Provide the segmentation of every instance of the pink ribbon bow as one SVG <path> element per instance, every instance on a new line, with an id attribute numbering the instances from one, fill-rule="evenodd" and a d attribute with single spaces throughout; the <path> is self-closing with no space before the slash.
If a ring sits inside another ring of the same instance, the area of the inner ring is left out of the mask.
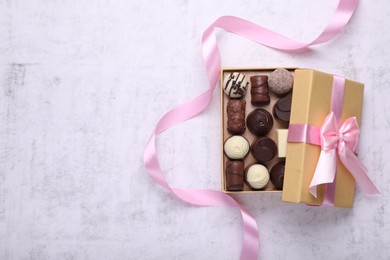
<path id="1" fill-rule="evenodd" d="M 317 197 L 317 186 L 321 184 L 326 184 L 333 183 L 335 178 L 338 158 L 354 177 L 356 182 L 363 192 L 370 194 L 378 194 L 379 192 L 367 175 L 368 170 L 366 168 L 357 157 L 354 152 L 357 146 L 360 132 L 356 117 L 350 117 L 339 127 L 335 114 L 332 111 L 326 118 L 320 130 L 321 146 L 321 152 L 319 160 L 310 185 L 310 191 L 313 196 Z"/>

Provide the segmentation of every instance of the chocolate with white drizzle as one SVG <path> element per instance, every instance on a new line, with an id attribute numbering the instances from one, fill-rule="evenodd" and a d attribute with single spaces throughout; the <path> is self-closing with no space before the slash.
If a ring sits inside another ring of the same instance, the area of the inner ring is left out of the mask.
<path id="1" fill-rule="evenodd" d="M 247 90 L 249 83 L 249 82 L 245 80 L 245 75 L 237 72 L 231 72 L 229 76 L 226 79 L 224 83 L 224 90 L 225 94 L 231 98 L 242 98 L 245 94 Z"/>

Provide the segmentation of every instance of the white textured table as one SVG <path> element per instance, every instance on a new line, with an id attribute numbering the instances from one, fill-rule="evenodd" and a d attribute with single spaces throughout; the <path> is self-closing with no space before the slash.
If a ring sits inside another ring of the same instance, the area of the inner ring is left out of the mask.
<path id="1" fill-rule="evenodd" d="M 185 1 L 110 1 L 29 1 L 7 0 L 0 3 L 0 259 L 237 259 L 241 250 L 242 228 L 239 211 L 231 208 L 198 208 L 183 203 L 158 186 L 147 175 L 142 164 L 142 152 L 152 128 L 164 111 L 183 102 L 208 88 L 201 54 L 200 41 L 203 30 L 219 16 L 228 14 L 242 17 L 300 40 L 312 40 L 326 24 L 337 4 L 337 0 L 327 1 L 290 0 L 286 1 Z M 331 42 L 312 48 L 311 52 L 287 54 L 268 49 L 222 31 L 218 31 L 223 67 L 256 67 L 291 66 L 308 67 L 345 76 L 366 83 L 362 132 L 359 154 L 381 192 L 382 196 L 368 197 L 357 191 L 354 209 L 321 208 L 282 203 L 280 194 L 237 197 L 254 215 L 260 228 L 261 259 L 390 259 L 390 174 L 389 157 L 390 99 L 389 53 L 390 35 L 387 30 L 390 20 L 390 4 L 384 0 L 373 2 L 362 0 L 351 22 L 340 36 Z M 169 183 L 176 187 L 220 189 L 220 151 L 219 94 L 215 93 L 213 103 L 201 116 L 163 134 L 158 140 L 161 163 Z"/>

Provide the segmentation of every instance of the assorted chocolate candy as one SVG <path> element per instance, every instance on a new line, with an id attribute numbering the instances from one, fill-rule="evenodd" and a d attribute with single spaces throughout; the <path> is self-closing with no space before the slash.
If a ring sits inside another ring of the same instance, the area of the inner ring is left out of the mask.
<path id="1" fill-rule="evenodd" d="M 249 149 L 250 146 L 248 141 L 242 136 L 238 135 L 229 138 L 225 141 L 224 146 L 224 150 L 227 157 L 231 159 L 241 159 L 245 158 L 248 153 Z"/>
<path id="2" fill-rule="evenodd" d="M 259 162 L 264 164 L 272 160 L 275 156 L 277 152 L 277 148 L 276 144 L 271 138 L 267 137 L 259 137 L 252 143 L 251 148 L 251 152 L 254 158 Z"/>
<path id="3" fill-rule="evenodd" d="M 292 99 L 292 95 L 290 94 L 280 99 L 276 104 L 273 109 L 273 113 L 275 118 L 285 123 L 288 123 L 290 119 L 291 107 Z"/>
<path id="4" fill-rule="evenodd" d="M 269 76 L 259 75 L 258 76 L 254 76 L 250 77 L 251 87 L 251 103 L 254 105 L 259 105 L 257 106 L 268 104 L 270 103 L 270 97 L 268 93 L 268 85 L 267 81 Z"/>
<path id="5" fill-rule="evenodd" d="M 244 162 L 240 160 L 235 160 L 237 161 L 227 161 L 226 164 L 226 189 L 230 191 L 239 191 L 243 189 L 244 185 Z"/>
<path id="6" fill-rule="evenodd" d="M 249 82 L 245 81 L 245 77 L 246 76 L 241 73 L 234 73 L 232 72 L 229 77 L 225 80 L 224 85 L 224 91 L 227 96 L 231 98 L 242 98 L 246 93 Z"/>
<path id="7" fill-rule="evenodd" d="M 293 74 L 285 69 L 279 68 L 271 72 L 230 72 L 226 74 L 223 83 L 223 90 L 227 97 L 226 113 L 226 129 L 228 134 L 225 138 L 223 147 L 226 160 L 225 171 L 225 189 L 229 191 L 256 190 L 279 190 L 283 189 L 285 163 L 288 128 L 291 110 L 293 81 Z M 250 86 L 250 97 L 245 94 Z"/>
<path id="8" fill-rule="evenodd" d="M 294 82 L 293 75 L 287 70 L 282 68 L 278 68 L 269 75 L 268 81 L 268 85 L 271 91 L 278 95 L 283 95 L 287 93 L 292 89 L 293 85 L 293 80 Z"/>
<path id="9" fill-rule="evenodd" d="M 245 170 L 245 181 L 250 188 L 254 190 L 258 190 L 264 188 L 268 183 L 270 179 L 270 176 L 268 170 L 264 165 L 260 164 L 254 164 L 250 166 Z"/>
<path id="10" fill-rule="evenodd" d="M 245 122 L 245 118 L 246 100 L 232 99 L 228 101 L 227 110 L 227 129 L 230 134 L 242 134 L 246 129 Z"/>
<path id="11" fill-rule="evenodd" d="M 284 177 L 285 165 L 285 161 L 281 161 L 272 167 L 270 175 L 272 177 L 270 177 L 272 182 L 277 189 L 282 190 L 283 188 Z"/>
<path id="12" fill-rule="evenodd" d="M 273 120 L 272 116 L 267 110 L 263 109 L 254 109 L 248 116 L 246 121 L 249 131 L 255 135 L 260 136 L 266 135 L 272 128 L 273 126 Z"/>

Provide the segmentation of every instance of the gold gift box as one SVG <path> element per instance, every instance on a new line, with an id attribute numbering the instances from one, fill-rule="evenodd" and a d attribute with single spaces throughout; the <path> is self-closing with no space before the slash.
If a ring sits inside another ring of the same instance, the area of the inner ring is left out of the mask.
<path id="1" fill-rule="evenodd" d="M 310 69 L 299 69 L 295 70 L 290 124 L 309 124 L 321 127 L 326 116 L 330 113 L 330 109 L 333 81 L 333 75 Z M 321 205 L 324 197 L 324 186 L 320 186 L 317 190 L 318 198 L 313 197 L 308 189 L 315 170 L 320 154 L 321 149 L 320 146 L 304 143 L 296 143 L 288 142 L 287 147 L 286 166 L 285 171 L 284 186 L 282 200 L 288 202 L 303 203 L 317 205 Z M 362 109 L 364 86 L 363 84 L 350 80 L 345 80 L 345 87 L 341 122 L 350 117 L 355 116 L 360 126 Z M 338 159 L 337 166 L 336 185 L 334 206 L 339 207 L 352 207 L 354 199 L 355 182 L 350 172 L 349 172 Z"/>
<path id="2" fill-rule="evenodd" d="M 287 68 L 294 76 L 294 80 L 291 115 L 290 120 L 290 124 L 309 124 L 317 126 L 321 126 L 325 118 L 330 112 L 330 106 L 332 91 L 333 79 L 333 75 L 310 69 L 303 69 Z M 313 197 L 309 190 L 309 185 L 313 176 L 319 157 L 321 149 L 320 146 L 304 143 L 292 143 L 288 142 L 287 147 L 286 164 L 282 200 L 286 202 L 302 203 L 316 205 L 321 205 L 324 197 L 324 186 L 319 186 L 317 192 L 318 198 Z M 347 117 L 355 116 L 360 126 L 364 86 L 364 84 L 349 80 L 345 80 L 345 87 L 343 108 L 341 122 L 343 122 Z M 338 161 L 337 169 L 335 199 L 334 203 L 336 207 L 352 207 L 354 198 L 355 181 L 347 169 Z M 232 72 L 238 72 L 245 73 L 249 77 L 253 75 L 269 75 L 275 68 L 252 68 L 244 69 L 223 69 L 221 73 L 221 85 L 223 87 L 224 78 Z M 227 158 L 224 154 L 222 154 L 222 191 L 228 193 L 263 193 L 278 192 L 270 182 L 264 190 L 254 191 L 245 186 L 243 191 L 237 191 L 231 192 L 226 190 L 225 175 L 225 170 Z M 225 95 L 221 86 L 221 112 L 222 136 L 222 153 L 223 153 L 223 143 L 230 136 L 226 129 L 226 106 L 229 98 Z M 274 120 L 274 127 L 267 136 L 271 138 L 276 142 L 276 129 L 281 128 L 285 128 L 276 120 Z M 272 108 L 278 98 L 270 91 L 271 100 L 271 104 L 261 107 L 272 113 Z M 244 98 L 247 103 L 246 115 L 255 108 L 250 104 L 250 88 Z M 243 135 L 251 143 L 256 137 L 246 131 Z M 244 161 L 246 166 L 254 162 L 254 159 L 249 155 Z M 281 159 L 276 158 L 267 165 L 268 170 Z"/>

